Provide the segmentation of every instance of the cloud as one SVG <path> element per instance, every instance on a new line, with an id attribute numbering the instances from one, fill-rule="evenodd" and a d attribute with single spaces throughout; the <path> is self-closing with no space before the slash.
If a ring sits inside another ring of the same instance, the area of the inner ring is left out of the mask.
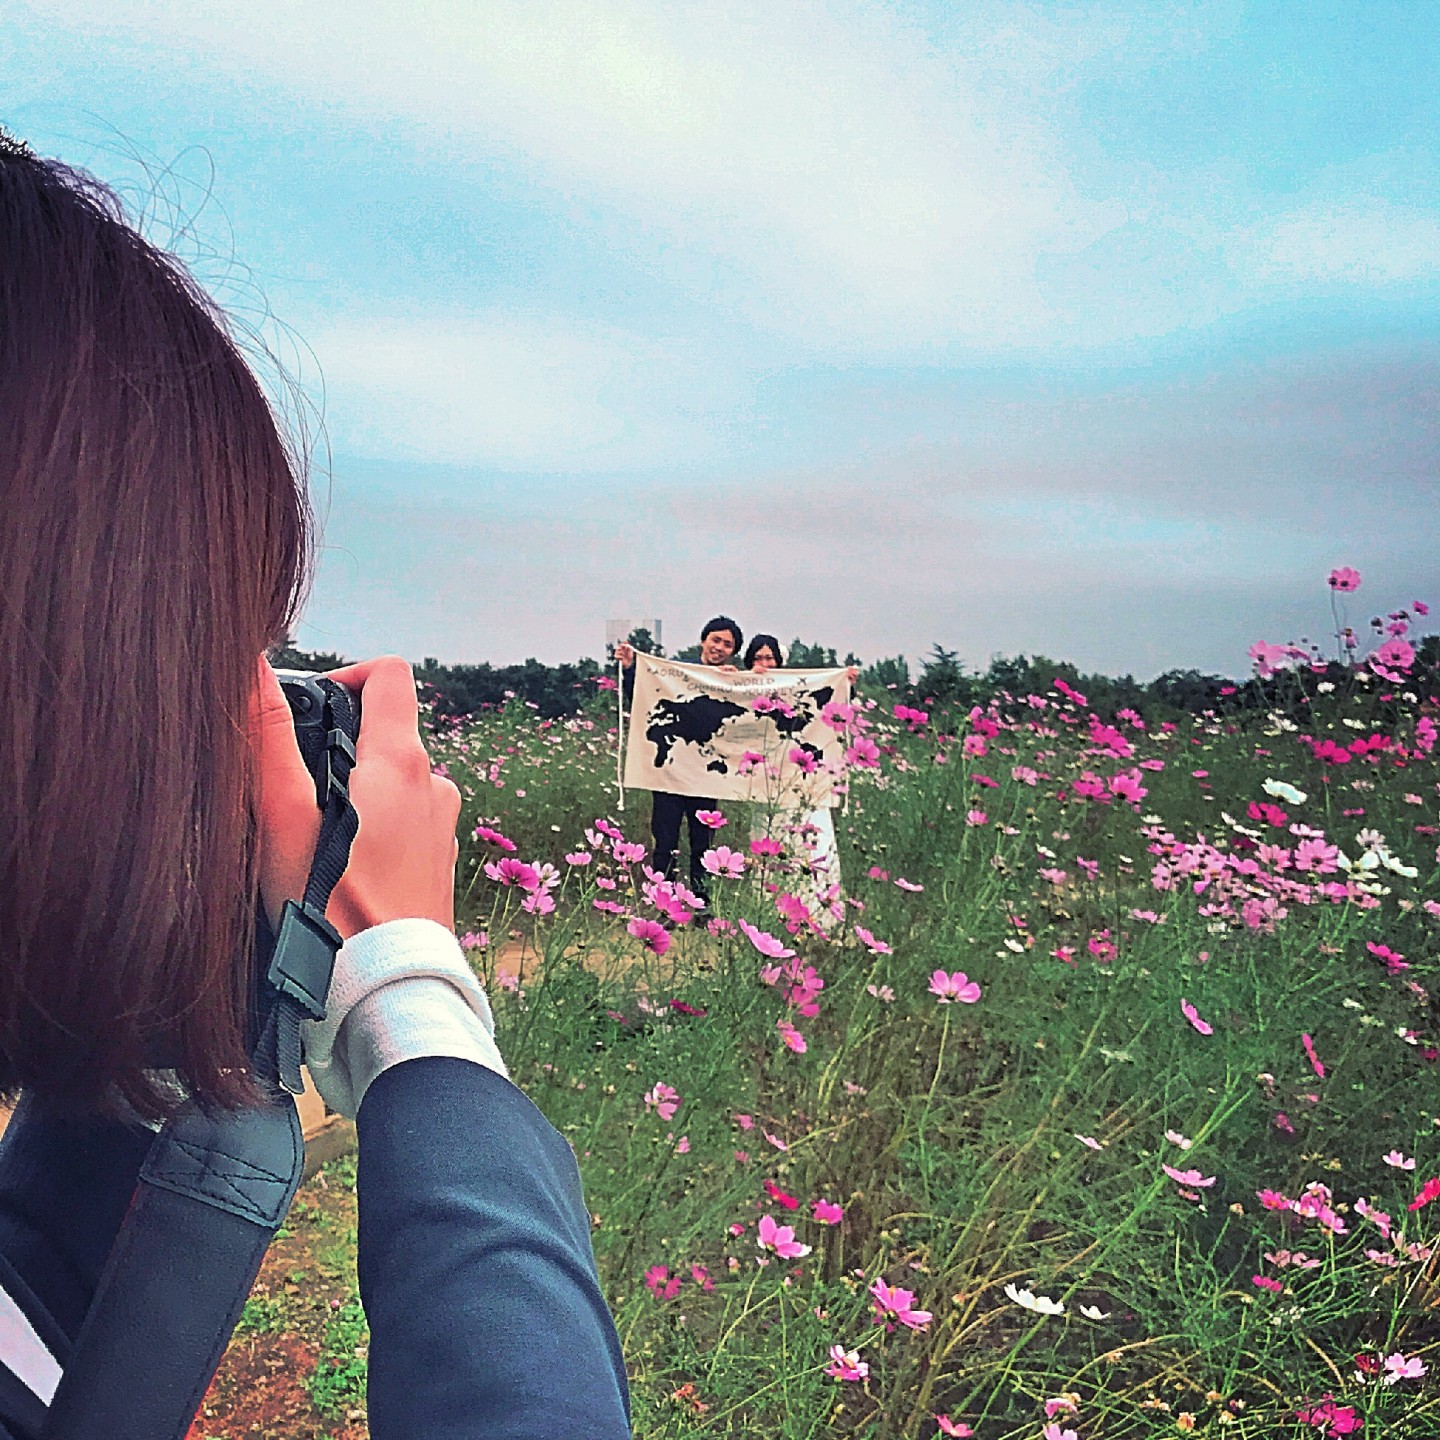
<path id="1" fill-rule="evenodd" d="M 701 370 L 694 355 L 641 336 L 510 316 L 347 316 L 300 326 L 325 377 L 327 427 L 333 448 L 354 454 L 503 468 L 516 471 L 562 469 L 574 472 L 653 465 L 668 457 L 709 451 L 711 439 L 702 406 L 728 404 L 715 374 Z"/>
<path id="2" fill-rule="evenodd" d="M 1440 279 L 1440 217 L 1421 208 L 1377 200 L 1359 200 L 1337 203 L 1315 203 L 1284 214 L 1264 226 L 1255 236 L 1254 257 L 1258 275 L 1276 281 L 1381 287 Z"/>
<path id="3" fill-rule="evenodd" d="M 1039 273 L 1040 257 L 1085 248 L 1124 218 L 1119 206 L 1075 192 L 1044 82 L 1063 63 L 1053 22 L 986 7 L 943 50 L 889 8 L 844 2 L 809 6 L 670 6 L 651 0 L 459 3 L 343 5 L 333 0 L 299 6 L 283 1 L 76 0 L 64 23 L 120 38 L 132 61 L 222 72 L 237 87 L 285 85 L 303 107 L 378 131 L 398 121 L 404 142 L 445 154 L 462 168 L 499 165 L 518 169 L 555 204 L 598 204 L 628 245 L 647 252 L 666 281 L 700 289 L 756 324 L 818 349 L 871 353 L 958 341 L 990 347 L 1032 343 L 1056 322 Z M 1069 52 L 1103 49 L 1107 32 L 1068 26 Z M 1010 89 L 997 94 L 990 71 L 992 48 Z"/>

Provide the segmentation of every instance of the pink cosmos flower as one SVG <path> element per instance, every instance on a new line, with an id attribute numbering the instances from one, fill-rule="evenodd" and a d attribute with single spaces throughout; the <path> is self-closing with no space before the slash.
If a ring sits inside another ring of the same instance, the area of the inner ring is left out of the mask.
<path id="1" fill-rule="evenodd" d="M 1392 1150 L 1382 1157 L 1384 1163 L 1391 1167 L 1407 1171 L 1414 1171 L 1416 1163 L 1414 1159 L 1407 1157 L 1400 1150 Z"/>
<path id="2" fill-rule="evenodd" d="M 671 1277 L 666 1266 L 654 1265 L 646 1273 L 644 1283 L 658 1299 L 669 1301 L 678 1294 L 682 1284 L 682 1279 L 678 1274 Z"/>
<path id="3" fill-rule="evenodd" d="M 1370 658 L 1371 667 L 1378 670 L 1382 667 L 1398 670 L 1409 670 L 1415 661 L 1415 648 L 1406 640 L 1396 637 L 1388 640 L 1378 648 Z"/>
<path id="4" fill-rule="evenodd" d="M 701 824 L 713 829 L 719 829 L 727 823 L 727 819 L 722 812 L 709 810 L 697 810 L 695 814 L 696 818 Z"/>
<path id="5" fill-rule="evenodd" d="M 796 1210 L 800 1203 L 797 1197 L 789 1194 L 780 1188 L 774 1181 L 767 1178 L 763 1182 L 762 1187 L 770 1198 L 776 1203 L 789 1210 Z"/>
<path id="6" fill-rule="evenodd" d="M 657 1082 L 643 1097 L 647 1109 L 654 1108 L 661 1121 L 669 1122 L 676 1113 L 681 1102 L 680 1094 L 672 1087 L 662 1082 Z"/>
<path id="7" fill-rule="evenodd" d="M 658 922 L 636 916 L 630 920 L 627 926 L 628 932 L 646 948 L 658 957 L 664 955 L 670 946 L 671 937 L 668 931 Z"/>
<path id="8" fill-rule="evenodd" d="M 692 1264 L 690 1268 L 691 1278 L 704 1292 L 714 1291 L 714 1284 L 707 1267 L 697 1264 Z"/>
<path id="9" fill-rule="evenodd" d="M 1410 967 L 1403 954 L 1396 952 L 1387 945 L 1367 942 L 1366 947 L 1368 951 L 1385 965 L 1388 973 L 1392 975 L 1397 975 Z"/>
<path id="10" fill-rule="evenodd" d="M 1301 1037 L 1303 1047 L 1316 1076 L 1321 1079 L 1325 1078 L 1326 1072 L 1324 1065 L 1318 1058 L 1312 1038 L 1308 1033 L 1303 1033 Z"/>
<path id="11" fill-rule="evenodd" d="M 892 948 L 885 942 L 879 940 L 867 928 L 856 925 L 854 929 L 854 935 L 874 954 L 888 954 L 893 953 Z"/>
<path id="12" fill-rule="evenodd" d="M 1166 1175 L 1179 1184 L 1200 1188 L 1208 1188 L 1216 1184 L 1216 1177 L 1204 1177 L 1200 1170 L 1193 1168 L 1182 1171 L 1163 1163 L 1162 1169 Z"/>
<path id="13" fill-rule="evenodd" d="M 1282 1283 L 1272 1278 L 1256 1273 L 1252 1278 L 1252 1284 L 1259 1288 L 1262 1288 L 1273 1293 L 1282 1293 L 1284 1288 Z"/>
<path id="14" fill-rule="evenodd" d="M 484 867 L 485 874 L 490 878 L 505 886 L 516 886 L 527 891 L 534 891 L 540 887 L 540 878 L 538 870 L 534 867 L 512 858 L 506 857 L 497 862 L 487 862 Z"/>
<path id="15" fill-rule="evenodd" d="M 1196 1007 L 1186 1000 L 1182 998 L 1180 1002 L 1182 1013 L 1196 1031 L 1203 1036 L 1213 1035 L 1213 1026 L 1200 1017 Z"/>
<path id="16" fill-rule="evenodd" d="M 1353 1407 L 1336 1405 L 1331 1396 L 1327 1396 L 1312 1407 L 1303 1407 L 1295 1412 L 1299 1422 L 1322 1429 L 1327 1437 L 1340 1437 L 1363 1431 L 1364 1422 Z"/>
<path id="17" fill-rule="evenodd" d="M 472 833 L 475 838 L 494 845 L 499 849 L 508 853 L 513 853 L 517 848 L 515 843 L 499 831 L 483 824 L 478 824 Z"/>
<path id="18" fill-rule="evenodd" d="M 778 1224 L 769 1214 L 763 1215 L 758 1224 L 757 1243 L 761 1248 L 771 1250 L 783 1259 L 799 1259 L 811 1253 L 812 1247 L 802 1244 L 795 1239 L 793 1227 Z"/>
<path id="19" fill-rule="evenodd" d="M 1415 1200 L 1407 1206 L 1407 1210 L 1412 1211 L 1418 1210 L 1440 1197 L 1440 1177 L 1432 1177 L 1425 1182 Z"/>
<path id="20" fill-rule="evenodd" d="M 928 990 L 937 997 L 938 1003 L 947 1004 L 954 1002 L 972 1004 L 978 1001 L 982 992 L 978 983 L 970 980 L 964 971 L 959 971 L 948 974 L 941 968 L 933 972 Z"/>
<path id="21" fill-rule="evenodd" d="M 798 1054 L 806 1053 L 808 1046 L 803 1034 L 789 1021 L 782 1018 L 777 1021 L 777 1028 L 783 1042 L 789 1049 Z"/>
<path id="22" fill-rule="evenodd" d="M 1051 1422 L 1043 1427 L 1041 1434 L 1042 1440 L 1079 1440 L 1078 1434 L 1073 1428 L 1063 1427 L 1057 1422 Z"/>
<path id="23" fill-rule="evenodd" d="M 858 1351 L 845 1349 L 843 1345 L 837 1344 L 831 1346 L 829 1351 L 831 1362 L 824 1372 L 837 1381 L 852 1382 L 862 1381 L 868 1376 L 869 1370 L 868 1364 L 860 1359 Z"/>
<path id="24" fill-rule="evenodd" d="M 740 929 L 758 952 L 772 959 L 787 959 L 794 956 L 795 951 L 784 946 L 780 940 L 767 932 L 763 932 L 747 921 L 741 919 L 737 922 Z"/>
<path id="25" fill-rule="evenodd" d="M 1385 1385 L 1392 1386 L 1402 1380 L 1422 1378 L 1427 1372 L 1427 1367 L 1418 1356 L 1407 1356 L 1399 1351 L 1386 1357 L 1383 1362 L 1385 1374 L 1382 1378 Z"/>
<path id="26" fill-rule="evenodd" d="M 843 1218 L 844 1210 L 842 1206 L 822 1198 L 818 1198 L 811 1202 L 812 1216 L 817 1222 L 828 1225 L 839 1224 Z"/>
<path id="27" fill-rule="evenodd" d="M 520 907 L 527 913 L 544 916 L 553 913 L 556 907 L 553 897 L 543 890 L 527 894 Z"/>
<path id="28" fill-rule="evenodd" d="M 858 736 L 845 751 L 845 758 L 848 764 L 856 768 L 879 768 L 880 760 L 880 752 L 876 743 L 867 736 Z"/>
<path id="29" fill-rule="evenodd" d="M 739 878 L 744 874 L 745 858 L 743 854 L 726 846 L 720 846 L 707 851 L 702 857 L 701 866 L 709 873 L 718 877 L 729 878 Z"/>
<path id="30" fill-rule="evenodd" d="M 770 837 L 757 837 L 750 842 L 750 852 L 757 857 L 778 857 L 782 852 L 782 847 L 779 841 Z"/>
<path id="31" fill-rule="evenodd" d="M 869 1288 L 874 1304 L 874 1323 L 885 1327 L 887 1331 L 893 1331 L 897 1322 L 911 1329 L 923 1331 L 928 1328 L 933 1318 L 932 1312 L 913 1309 L 914 1294 L 906 1289 L 888 1286 L 883 1279 L 877 1278 Z"/>
<path id="32" fill-rule="evenodd" d="M 1344 566 L 1333 569 L 1329 574 L 1328 583 L 1331 589 L 1340 592 L 1352 592 L 1358 589 L 1361 583 L 1360 573 L 1352 567 Z"/>
<path id="33" fill-rule="evenodd" d="M 974 1437 L 974 1430 L 965 1423 L 952 1421 L 947 1412 L 934 1415 L 938 1428 L 939 1434 L 951 1437 Z"/>
<path id="34" fill-rule="evenodd" d="M 921 884 L 910 881 L 903 877 L 896 877 L 893 883 L 896 887 L 911 893 L 922 893 L 925 887 Z"/>
<path id="35" fill-rule="evenodd" d="M 582 867 L 590 864 L 593 858 L 591 852 L 581 851 L 565 854 L 566 863 L 574 867 Z"/>

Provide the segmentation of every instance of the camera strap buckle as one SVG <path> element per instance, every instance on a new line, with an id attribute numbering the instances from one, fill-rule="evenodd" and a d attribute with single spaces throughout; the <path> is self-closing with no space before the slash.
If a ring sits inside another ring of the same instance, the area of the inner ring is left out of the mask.
<path id="1" fill-rule="evenodd" d="M 348 784 L 349 773 L 356 761 L 356 752 L 354 744 L 349 735 L 342 729 L 337 727 L 329 730 L 326 739 L 326 749 L 323 794 L 321 798 L 321 809 L 328 808 L 333 795 L 338 793 L 347 803 L 349 799 Z M 342 756 L 344 763 L 339 763 Z"/>

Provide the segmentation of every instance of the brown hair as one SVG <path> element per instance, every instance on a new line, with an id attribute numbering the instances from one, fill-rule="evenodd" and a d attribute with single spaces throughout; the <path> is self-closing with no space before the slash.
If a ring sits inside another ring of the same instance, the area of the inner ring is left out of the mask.
<path id="1" fill-rule="evenodd" d="M 258 655 L 286 633 L 308 574 L 312 527 L 301 466 L 219 310 L 178 262 L 139 236 L 113 193 L 87 175 L 32 155 L 0 134 L 0 722 L 0 1090 L 22 1086 L 70 1109 L 108 1108 L 123 1099 L 147 1116 L 165 1112 L 174 1097 L 146 1067 L 172 1064 L 184 1086 L 203 1101 L 235 1105 L 253 1097 L 245 1054 L 256 887 L 253 762 L 246 731 Z"/>

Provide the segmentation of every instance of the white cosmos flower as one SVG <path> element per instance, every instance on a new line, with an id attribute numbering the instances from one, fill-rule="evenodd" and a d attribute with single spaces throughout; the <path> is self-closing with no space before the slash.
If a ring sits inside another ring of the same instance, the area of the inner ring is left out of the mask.
<path id="1" fill-rule="evenodd" d="M 1036 1313 L 1048 1315 L 1059 1315 L 1064 1313 L 1064 1307 L 1062 1303 L 1042 1295 L 1037 1295 L 1027 1289 L 1017 1289 L 1013 1283 L 1007 1283 L 1004 1287 L 1005 1295 L 1022 1308 Z"/>
<path id="2" fill-rule="evenodd" d="M 1287 782 L 1268 778 L 1262 784 L 1263 790 L 1272 797 L 1282 799 L 1294 805 L 1304 804 L 1308 798 L 1307 794 Z"/>
<path id="3" fill-rule="evenodd" d="M 1093 1321 L 1102 1321 L 1110 1318 L 1111 1312 L 1102 1312 L 1097 1306 L 1089 1305 L 1081 1305 L 1078 1310 L 1084 1317 Z"/>

